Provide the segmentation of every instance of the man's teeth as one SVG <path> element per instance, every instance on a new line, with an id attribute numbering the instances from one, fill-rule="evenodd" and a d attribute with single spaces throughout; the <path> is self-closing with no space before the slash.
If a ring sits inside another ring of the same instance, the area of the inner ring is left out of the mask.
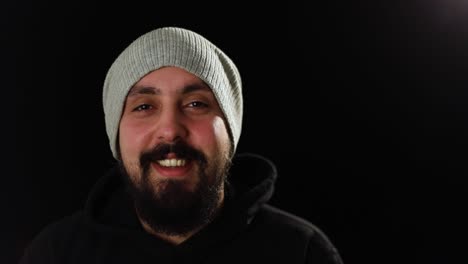
<path id="1" fill-rule="evenodd" d="M 159 165 L 166 167 L 173 167 L 184 166 L 186 162 L 186 160 L 182 159 L 163 159 L 165 160 L 161 160 L 157 161 Z"/>

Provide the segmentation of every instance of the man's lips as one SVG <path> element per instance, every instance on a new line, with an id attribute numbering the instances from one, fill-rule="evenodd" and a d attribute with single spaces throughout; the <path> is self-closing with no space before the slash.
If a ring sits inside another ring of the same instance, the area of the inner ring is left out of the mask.
<path id="1" fill-rule="evenodd" d="M 185 165 L 187 161 L 184 159 L 179 159 L 174 158 L 170 159 L 158 160 L 157 162 L 160 166 L 167 167 L 173 167 L 171 168 L 181 167 L 185 166 Z"/>
<path id="2" fill-rule="evenodd" d="M 162 176 L 167 177 L 182 177 L 186 176 L 192 167 L 193 165 L 193 161 L 191 160 L 182 159 L 178 158 L 168 158 L 160 160 L 151 163 L 152 167 Z"/>

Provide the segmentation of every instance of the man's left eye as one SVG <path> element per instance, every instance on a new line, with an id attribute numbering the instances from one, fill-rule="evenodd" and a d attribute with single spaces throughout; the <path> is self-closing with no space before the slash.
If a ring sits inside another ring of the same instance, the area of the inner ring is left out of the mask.
<path id="1" fill-rule="evenodd" d="M 207 104 L 200 101 L 194 101 L 192 102 L 191 102 L 187 105 L 190 107 L 194 107 L 196 108 L 209 106 Z"/>

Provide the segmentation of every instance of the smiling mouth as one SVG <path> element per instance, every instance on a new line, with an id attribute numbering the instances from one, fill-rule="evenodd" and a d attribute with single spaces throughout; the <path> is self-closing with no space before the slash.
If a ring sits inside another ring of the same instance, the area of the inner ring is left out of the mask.
<path id="1" fill-rule="evenodd" d="M 166 157 L 163 159 L 157 160 L 152 163 L 154 168 L 161 176 L 165 177 L 169 177 L 184 178 L 189 176 L 189 172 L 193 166 L 193 160 L 174 157 Z"/>
<path id="2" fill-rule="evenodd" d="M 187 160 L 185 159 L 178 159 L 172 158 L 170 159 L 166 159 L 158 160 L 157 162 L 160 166 L 165 167 L 184 167 L 187 162 Z"/>

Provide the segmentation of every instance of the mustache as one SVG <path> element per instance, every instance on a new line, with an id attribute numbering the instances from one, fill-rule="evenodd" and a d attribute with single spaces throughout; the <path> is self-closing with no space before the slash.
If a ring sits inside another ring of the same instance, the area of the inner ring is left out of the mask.
<path id="1" fill-rule="evenodd" d="M 181 159 L 194 160 L 200 162 L 200 164 L 206 164 L 207 160 L 206 156 L 200 151 L 190 146 L 186 142 L 178 141 L 172 144 L 161 143 L 149 150 L 144 152 L 140 156 L 140 164 L 143 169 L 150 165 L 150 163 L 163 159 L 170 153 L 174 153 L 177 157 Z"/>

